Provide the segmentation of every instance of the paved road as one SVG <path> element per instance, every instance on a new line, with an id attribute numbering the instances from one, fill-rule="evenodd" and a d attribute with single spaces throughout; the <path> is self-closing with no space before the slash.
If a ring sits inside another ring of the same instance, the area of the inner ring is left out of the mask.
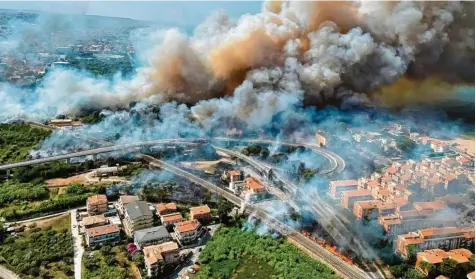
<path id="1" fill-rule="evenodd" d="M 294 239 L 315 254 L 321 259 L 332 267 L 337 273 L 341 274 L 345 277 L 353 279 L 361 279 L 368 278 L 368 276 L 356 267 L 348 264 L 321 246 L 301 234 L 294 229 L 273 217 L 263 210 L 250 204 L 246 204 L 246 210 L 251 213 L 251 215 L 261 220 L 279 232 L 283 235 Z M 239 197 L 199 177 L 172 165 L 147 155 L 142 155 L 141 157 L 153 166 L 165 169 L 179 176 L 183 177 L 208 189 L 211 191 L 221 195 L 236 205 L 241 207 L 245 201 Z"/>
<path id="2" fill-rule="evenodd" d="M 81 279 L 81 274 L 82 258 L 84 251 L 84 249 L 82 245 L 82 237 L 79 233 L 78 229 L 79 225 L 76 218 L 77 210 L 75 209 L 70 211 L 71 217 L 71 229 L 73 237 L 74 245 L 74 265 L 75 279 Z"/>
<path id="3" fill-rule="evenodd" d="M 12 271 L 3 266 L 0 265 L 0 278 L 7 279 L 19 279 L 21 278 Z"/>

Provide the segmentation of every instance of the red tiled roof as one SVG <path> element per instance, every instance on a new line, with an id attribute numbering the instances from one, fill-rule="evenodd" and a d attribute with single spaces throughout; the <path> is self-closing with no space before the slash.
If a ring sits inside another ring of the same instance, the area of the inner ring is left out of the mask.
<path id="1" fill-rule="evenodd" d="M 379 189 L 379 195 L 385 196 L 386 197 L 391 195 L 392 194 L 390 190 L 388 189 Z"/>
<path id="2" fill-rule="evenodd" d="M 117 225 L 113 224 L 108 224 L 110 225 L 107 225 L 86 229 L 86 232 L 88 236 L 93 237 L 112 233 L 119 232 L 119 228 Z"/>
<path id="3" fill-rule="evenodd" d="M 406 197 L 397 197 L 395 198 L 394 198 L 393 202 L 398 206 L 402 206 L 408 203 L 408 201 L 404 198 Z"/>
<path id="4" fill-rule="evenodd" d="M 391 174 L 395 174 L 397 171 L 398 170 L 394 167 L 390 167 L 386 169 L 386 173 L 387 172 Z"/>
<path id="5" fill-rule="evenodd" d="M 195 207 L 191 207 L 190 210 L 191 215 L 209 214 L 211 211 L 207 204 L 202 206 Z"/>
<path id="6" fill-rule="evenodd" d="M 434 211 L 443 209 L 447 208 L 447 206 L 445 202 L 441 200 L 435 200 L 437 201 L 427 202 L 416 202 L 413 204 L 415 209 L 420 210 L 432 210 Z"/>
<path id="7" fill-rule="evenodd" d="M 181 214 L 182 213 L 177 212 L 176 213 L 166 214 L 167 215 L 162 215 L 163 222 L 174 222 L 180 220 L 184 219 L 183 218 Z"/>
<path id="8" fill-rule="evenodd" d="M 441 182 L 439 178 L 438 177 L 435 177 L 428 179 L 428 184 L 433 184 L 431 185 L 438 184 Z"/>
<path id="9" fill-rule="evenodd" d="M 456 179 L 457 177 L 453 175 L 446 175 L 442 177 L 444 180 L 448 181 L 452 181 Z"/>
<path id="10" fill-rule="evenodd" d="M 381 178 L 382 182 L 385 182 L 392 181 L 392 177 L 388 176 L 384 176 Z"/>
<path id="11" fill-rule="evenodd" d="M 458 234 L 464 234 L 464 235 L 472 233 L 474 238 L 474 231 L 468 228 L 448 227 L 441 227 L 439 228 L 428 228 L 419 230 L 419 233 L 424 237 L 429 237 L 435 235 Z"/>
<path id="12" fill-rule="evenodd" d="M 394 203 L 392 202 L 385 202 L 379 201 L 377 202 L 376 203 L 377 207 L 381 210 L 390 209 L 396 208 Z"/>
<path id="13" fill-rule="evenodd" d="M 367 201 L 359 201 L 354 204 L 357 205 L 361 207 L 363 209 L 369 209 L 376 208 L 377 206 L 376 204 L 377 200 L 371 200 Z"/>
<path id="14" fill-rule="evenodd" d="M 245 179 L 246 184 L 249 189 L 256 190 L 260 190 L 264 189 L 264 186 L 254 177 L 249 177 Z"/>
<path id="15" fill-rule="evenodd" d="M 131 202 L 139 200 L 138 196 L 132 195 L 123 195 L 119 197 L 120 200 L 123 205 L 125 205 Z"/>
<path id="16" fill-rule="evenodd" d="M 409 174 L 405 174 L 401 176 L 401 180 L 407 181 L 411 179 L 411 175 Z"/>
<path id="17" fill-rule="evenodd" d="M 171 210 L 176 211 L 177 209 L 177 207 L 175 203 L 166 203 L 168 204 L 162 203 L 160 203 L 156 205 L 157 211 L 160 213 L 166 210 Z"/>
<path id="18" fill-rule="evenodd" d="M 241 175 L 241 171 L 239 170 L 231 170 L 227 171 L 227 174 L 231 176 L 239 176 Z"/>
<path id="19" fill-rule="evenodd" d="M 367 196 L 371 196 L 371 192 L 369 190 L 363 189 L 361 189 L 359 190 L 344 191 L 343 194 L 344 195 L 346 195 L 348 197 Z"/>
<path id="20" fill-rule="evenodd" d="M 380 187 L 380 183 L 378 183 L 378 182 L 374 180 L 371 180 L 367 182 L 367 186 L 371 188 L 377 187 L 378 188 Z"/>
<path id="21" fill-rule="evenodd" d="M 336 181 L 331 181 L 332 184 L 336 186 L 334 187 L 351 186 L 356 186 L 358 185 L 358 181 L 356 180 L 334 180 Z"/>
<path id="22" fill-rule="evenodd" d="M 191 231 L 197 230 L 197 229 L 200 225 L 200 224 L 197 220 L 193 219 L 195 220 L 191 220 L 177 223 L 176 226 L 177 230 L 181 233 Z"/>
<path id="23" fill-rule="evenodd" d="M 105 195 L 101 194 L 103 195 L 95 195 L 91 196 L 87 199 L 87 203 L 90 205 L 96 205 L 103 204 L 107 204 L 107 199 L 106 195 Z"/>

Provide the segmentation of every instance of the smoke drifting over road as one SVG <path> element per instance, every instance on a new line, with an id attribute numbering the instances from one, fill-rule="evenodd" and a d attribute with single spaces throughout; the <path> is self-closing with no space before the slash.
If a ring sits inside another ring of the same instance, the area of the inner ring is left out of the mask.
<path id="1" fill-rule="evenodd" d="M 264 3 L 262 12 L 254 15 L 244 15 L 235 23 L 223 13 L 217 12 L 195 29 L 194 36 L 188 36 L 176 29 L 149 32 L 148 43 L 140 44 L 139 56 L 144 63 L 129 80 L 118 77 L 111 80 L 94 78 L 85 74 L 66 70 L 52 71 L 34 94 L 21 93 L 3 84 L 0 94 L 0 101 L 8 108 L 0 113 L 0 119 L 5 120 L 26 115 L 33 118 L 51 117 L 59 113 L 75 114 L 84 109 L 125 108 L 132 101 L 140 101 L 147 98 L 148 102 L 163 103 L 171 100 L 193 105 L 191 112 L 201 122 L 222 117 L 235 117 L 243 121 L 255 120 L 264 123 L 277 114 L 296 105 L 374 105 L 380 103 L 382 94 L 386 105 L 394 105 L 386 94 L 404 94 L 406 103 L 412 103 L 414 94 L 419 94 L 418 90 L 405 92 L 405 88 L 394 90 L 380 90 L 402 80 L 410 80 L 417 84 L 426 80 L 443 80 L 449 84 L 448 95 L 454 90 L 453 86 L 474 80 L 474 2 L 339 2 L 275 1 Z M 429 93 L 425 98 L 414 96 L 417 101 L 431 101 L 432 97 Z"/>

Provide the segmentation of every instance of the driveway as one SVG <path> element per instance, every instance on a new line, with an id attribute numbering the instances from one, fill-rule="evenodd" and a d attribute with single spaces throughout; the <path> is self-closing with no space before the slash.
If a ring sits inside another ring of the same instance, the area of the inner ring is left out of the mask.
<path id="1" fill-rule="evenodd" d="M 84 249 L 82 245 L 82 237 L 79 233 L 78 225 L 79 227 L 79 225 L 76 218 L 77 210 L 72 210 L 71 213 L 71 231 L 73 236 L 74 248 L 74 265 L 75 279 L 81 279 L 82 255 L 83 257 Z"/>
<path id="2" fill-rule="evenodd" d="M 0 278 L 7 279 L 20 279 L 20 277 L 15 274 L 15 273 L 8 269 L 2 266 L 0 266 Z"/>

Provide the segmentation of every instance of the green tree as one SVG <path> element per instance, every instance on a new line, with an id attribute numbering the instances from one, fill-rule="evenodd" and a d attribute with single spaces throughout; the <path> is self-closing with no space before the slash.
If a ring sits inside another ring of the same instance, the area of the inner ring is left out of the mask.
<path id="1" fill-rule="evenodd" d="M 402 278 L 405 274 L 407 272 L 408 268 L 407 264 L 398 264 L 400 265 L 395 265 L 390 267 L 390 270 L 392 274 L 393 274 L 395 278 Z"/>
<path id="2" fill-rule="evenodd" d="M 453 278 L 453 275 L 457 274 L 457 268 L 458 262 L 452 259 L 444 259 L 442 263 L 438 266 L 438 273 L 445 276 L 452 278 Z"/>
<path id="3" fill-rule="evenodd" d="M 220 196 L 217 202 L 217 210 L 219 218 L 222 223 L 228 223 L 229 219 L 229 213 L 233 208 L 233 204 L 224 198 Z"/>
<path id="4" fill-rule="evenodd" d="M 134 255 L 133 253 L 132 259 L 135 264 L 139 267 L 143 267 L 144 265 L 144 257 L 142 253 L 138 252 L 137 251 Z"/>
<path id="5" fill-rule="evenodd" d="M 68 194 L 79 195 L 85 193 L 86 191 L 85 187 L 81 184 L 76 183 L 72 183 L 67 186 L 66 193 Z"/>
<path id="6" fill-rule="evenodd" d="M 410 152 L 415 148 L 416 144 L 415 142 L 407 137 L 399 137 L 396 142 L 397 143 L 397 147 L 403 151 L 404 152 Z"/>
<path id="7" fill-rule="evenodd" d="M 260 156 L 265 159 L 270 155 L 270 152 L 268 148 L 263 148 L 260 153 Z"/>
<path id="8" fill-rule="evenodd" d="M 408 253 L 407 263 L 410 265 L 414 265 L 416 261 L 416 255 L 418 251 L 418 247 L 416 245 L 412 244 L 407 246 L 407 255 Z"/>
<path id="9" fill-rule="evenodd" d="M 425 261 L 421 261 L 419 264 L 420 268 L 423 270 L 424 270 L 429 274 L 433 274 L 435 271 L 435 265 L 427 262 Z"/>
<path id="10" fill-rule="evenodd" d="M 422 279 L 426 278 L 426 276 L 417 270 L 413 268 L 411 268 L 407 270 L 404 275 L 403 278 L 408 279 Z"/>

